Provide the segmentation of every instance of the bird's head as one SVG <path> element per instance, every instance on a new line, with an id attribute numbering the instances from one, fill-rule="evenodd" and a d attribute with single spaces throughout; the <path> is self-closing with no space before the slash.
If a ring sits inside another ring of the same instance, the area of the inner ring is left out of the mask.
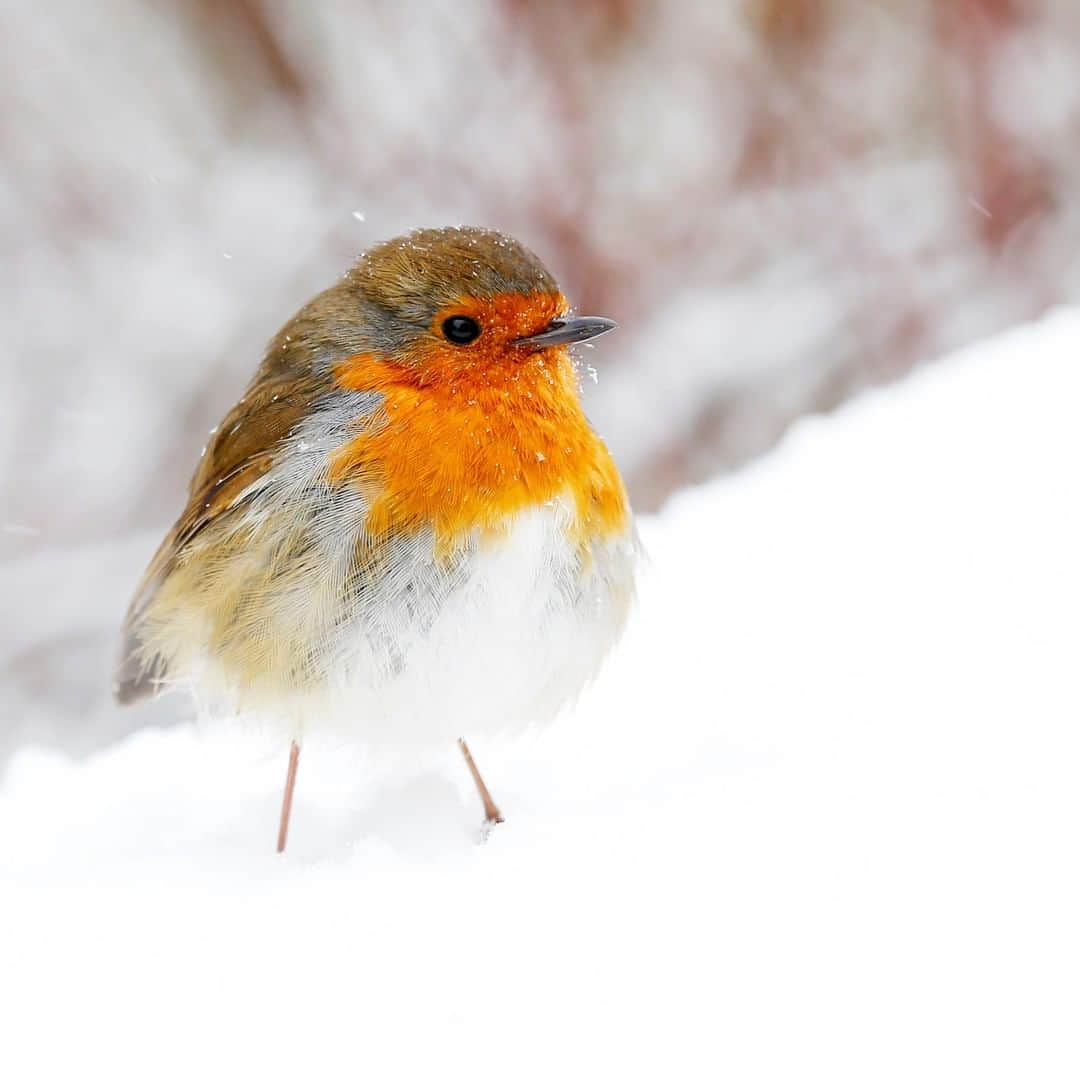
<path id="1" fill-rule="evenodd" d="M 339 283 L 311 303 L 285 330 L 304 340 L 332 364 L 359 352 L 383 363 L 436 376 L 488 366 L 516 364 L 540 352 L 593 338 L 616 326 L 609 318 L 568 315 L 569 305 L 551 274 L 534 254 L 518 242 L 495 231 L 465 226 L 419 230 L 368 249 Z"/>

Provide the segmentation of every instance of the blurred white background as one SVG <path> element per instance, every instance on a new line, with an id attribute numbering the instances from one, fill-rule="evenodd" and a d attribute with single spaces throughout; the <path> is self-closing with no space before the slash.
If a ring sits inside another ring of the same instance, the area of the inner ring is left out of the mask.
<path id="1" fill-rule="evenodd" d="M 237 395 L 280 322 L 370 243 L 418 225 L 466 222 L 507 229 L 544 257 L 581 309 L 616 317 L 623 329 L 588 355 L 598 378 L 583 380 L 589 411 L 617 454 L 639 510 L 657 509 L 671 493 L 767 450 L 796 416 L 832 406 L 865 385 L 898 378 L 918 362 L 1035 314 L 1080 292 L 1080 7 L 1071 0 L 775 0 L 420 3 L 174 2 L 58 0 L 0 7 L 0 229 L 0 359 L 1 581 L 7 618 L 0 627 L 0 749 L 34 738 L 82 750 L 167 711 L 115 712 L 106 700 L 115 629 L 142 562 L 174 514 L 206 433 Z"/>

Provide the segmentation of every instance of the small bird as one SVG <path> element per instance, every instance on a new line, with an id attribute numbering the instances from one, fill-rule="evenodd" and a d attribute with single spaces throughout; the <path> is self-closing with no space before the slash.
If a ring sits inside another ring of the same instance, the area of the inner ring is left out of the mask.
<path id="1" fill-rule="evenodd" d="M 632 603 L 638 544 L 625 489 L 612 457 L 582 412 L 576 368 L 567 347 L 613 329 L 611 319 L 573 316 L 555 280 L 534 254 L 506 235 L 476 227 L 422 229 L 370 248 L 339 281 L 306 304 L 273 338 L 250 385 L 213 433 L 191 482 L 186 507 L 150 562 L 127 613 L 114 692 L 121 703 L 174 687 L 189 688 L 206 714 L 238 716 L 284 733 L 291 742 L 276 850 L 285 848 L 303 736 L 323 729 L 370 743 L 420 747 L 457 737 L 490 824 L 503 820 L 463 740 L 466 734 L 514 731 L 551 718 L 583 688 L 620 634 Z"/>

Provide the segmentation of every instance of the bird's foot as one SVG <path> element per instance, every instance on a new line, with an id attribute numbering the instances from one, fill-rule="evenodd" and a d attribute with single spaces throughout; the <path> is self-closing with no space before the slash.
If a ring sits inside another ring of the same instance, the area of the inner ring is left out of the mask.
<path id="1" fill-rule="evenodd" d="M 482 845 L 487 843 L 496 826 L 503 823 L 505 819 L 500 816 L 490 818 L 486 818 L 479 827 L 477 833 L 477 844 Z"/>

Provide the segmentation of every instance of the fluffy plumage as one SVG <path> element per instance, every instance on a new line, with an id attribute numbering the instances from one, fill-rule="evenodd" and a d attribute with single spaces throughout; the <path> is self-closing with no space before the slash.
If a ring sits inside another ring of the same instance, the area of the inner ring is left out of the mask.
<path id="1" fill-rule="evenodd" d="M 541 331 L 568 306 L 551 275 L 527 249 L 500 234 L 474 229 L 424 230 L 371 249 L 344 278 L 305 306 L 275 337 L 250 387 L 216 431 L 192 480 L 188 505 L 156 554 L 129 610 L 116 694 L 127 701 L 164 686 L 191 686 L 209 710 L 248 715 L 296 735 L 319 726 L 346 727 L 375 742 L 411 743 L 483 729 L 503 729 L 550 717 L 585 684 L 622 627 L 632 595 L 635 542 L 623 486 L 610 456 L 580 410 L 575 373 L 564 347 L 522 350 L 513 341 Z M 484 328 L 476 343 L 463 347 L 449 343 L 439 328 L 451 314 L 467 314 Z"/>

